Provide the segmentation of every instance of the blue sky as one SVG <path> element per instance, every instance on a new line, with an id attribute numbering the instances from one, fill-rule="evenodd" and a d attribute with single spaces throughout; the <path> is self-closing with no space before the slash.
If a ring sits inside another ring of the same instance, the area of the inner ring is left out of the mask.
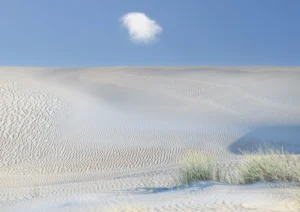
<path id="1" fill-rule="evenodd" d="M 111 66 L 200 65 L 287 65 L 291 66 L 300 65 L 300 1 L 295 0 L 155 0 L 37 0 L 0 0 L 0 66 Z M 153 20 L 162 30 L 155 35 L 156 40 L 152 42 L 134 42 L 121 22 L 121 17 L 130 12 L 138 12 Z"/>

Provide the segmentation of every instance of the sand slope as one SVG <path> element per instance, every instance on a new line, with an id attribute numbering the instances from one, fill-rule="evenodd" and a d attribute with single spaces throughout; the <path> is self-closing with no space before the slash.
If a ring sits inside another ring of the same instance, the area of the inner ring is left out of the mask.
<path id="1" fill-rule="evenodd" d="M 194 151 L 215 156 L 224 162 L 224 166 L 228 166 L 241 157 L 237 149 L 251 149 L 261 143 L 268 143 L 279 147 L 283 146 L 290 152 L 300 154 L 300 68 L 296 67 L 140 67 L 96 68 L 48 68 L 0 67 L 0 207 L 6 211 L 15 210 L 25 207 L 38 211 L 45 210 L 58 210 L 61 205 L 66 205 L 61 210 L 72 208 L 101 211 L 109 200 L 116 198 L 116 194 L 138 188 L 164 188 L 173 186 L 172 178 L 176 173 L 178 162 L 187 151 Z M 259 211 L 270 209 L 266 205 L 280 202 L 279 211 L 288 211 L 287 198 L 275 189 L 278 199 L 273 198 L 274 190 L 264 186 L 242 188 L 219 185 L 215 185 L 211 196 L 209 192 L 211 187 L 201 188 L 199 194 L 208 198 L 195 204 L 191 202 L 191 192 L 159 192 L 159 196 L 166 199 L 156 206 L 161 210 L 165 207 L 181 210 L 193 207 L 203 211 L 214 210 L 242 211 L 240 207 L 247 202 L 248 198 L 240 198 L 242 193 L 264 193 L 259 199 L 266 204 L 250 206 Z M 140 202 L 146 201 L 141 207 L 146 210 L 155 209 L 150 194 L 128 193 Z M 237 189 L 236 194 L 231 197 L 225 197 L 233 189 Z M 180 196 L 187 197 L 179 202 L 173 200 Z M 74 204 L 65 203 L 75 198 Z M 224 193 L 214 198 L 218 192 Z M 94 199 L 100 203 L 93 204 Z"/>

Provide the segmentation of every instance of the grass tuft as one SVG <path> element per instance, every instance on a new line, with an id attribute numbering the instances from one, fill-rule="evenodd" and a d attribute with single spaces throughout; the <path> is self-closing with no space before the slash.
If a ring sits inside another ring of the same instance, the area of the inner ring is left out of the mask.
<path id="1" fill-rule="evenodd" d="M 245 156 L 244 161 L 240 164 L 239 169 L 240 176 L 241 182 L 246 184 L 253 183 L 257 181 L 266 181 L 270 182 L 270 181 L 293 182 L 300 182 L 300 161 L 298 156 L 289 154 L 283 150 L 276 150 L 268 148 L 264 150 L 261 147 L 257 152 L 253 153 L 243 152 Z"/>
<path id="2" fill-rule="evenodd" d="M 213 181 L 224 182 L 232 184 L 248 184 L 260 181 L 272 182 L 272 181 L 300 183 L 300 158 L 296 155 L 289 154 L 289 153 L 282 150 L 277 150 L 269 148 L 258 148 L 257 152 L 243 152 L 244 158 L 238 165 L 233 168 L 225 169 L 218 164 L 214 159 L 204 155 L 190 154 L 184 159 L 182 168 L 180 170 L 180 184 L 185 185 L 200 181 Z"/>
<path id="3" fill-rule="evenodd" d="M 198 155 L 191 153 L 189 153 L 183 162 L 183 166 L 180 171 L 181 175 L 180 180 L 181 184 L 184 185 L 190 184 L 199 181 L 207 181 L 214 180 L 214 174 L 216 163 L 214 162 L 216 161 L 211 158 L 207 156 L 203 155 Z"/>

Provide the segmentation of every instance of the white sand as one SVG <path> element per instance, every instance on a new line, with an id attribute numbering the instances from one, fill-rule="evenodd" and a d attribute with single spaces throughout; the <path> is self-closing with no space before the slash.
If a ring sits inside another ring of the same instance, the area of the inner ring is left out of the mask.
<path id="1" fill-rule="evenodd" d="M 0 67 L 0 211 L 90 211 L 119 210 L 134 206 L 147 211 L 153 210 L 204 211 L 281 211 L 293 211 L 293 201 L 280 189 L 261 184 L 245 186 L 232 186 L 208 183 L 196 186 L 196 193 L 192 188 L 179 190 L 161 189 L 175 186 L 172 179 L 178 168 L 178 162 L 187 151 L 195 151 L 217 157 L 228 165 L 242 157 L 237 149 L 251 149 L 263 143 L 281 146 L 293 153 L 300 154 L 300 68 L 270 67 L 178 67 L 58 68 Z"/>

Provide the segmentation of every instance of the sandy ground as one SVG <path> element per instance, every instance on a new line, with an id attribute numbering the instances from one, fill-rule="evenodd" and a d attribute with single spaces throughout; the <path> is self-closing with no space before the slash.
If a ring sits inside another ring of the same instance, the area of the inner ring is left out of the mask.
<path id="1" fill-rule="evenodd" d="M 193 151 L 217 157 L 227 167 L 242 157 L 239 153 L 239 149 L 252 149 L 260 144 L 267 143 L 284 148 L 290 152 L 300 155 L 300 67 L 127 67 L 85 68 L 54 68 L 0 67 L 0 211 L 131 211 L 135 208 L 142 211 L 295 211 L 294 203 L 286 192 L 279 188 L 264 184 L 258 184 L 243 186 L 232 186 L 210 182 L 198 184 L 188 188 L 174 188 L 174 178 L 177 174 L 178 163 L 186 152 Z"/>

